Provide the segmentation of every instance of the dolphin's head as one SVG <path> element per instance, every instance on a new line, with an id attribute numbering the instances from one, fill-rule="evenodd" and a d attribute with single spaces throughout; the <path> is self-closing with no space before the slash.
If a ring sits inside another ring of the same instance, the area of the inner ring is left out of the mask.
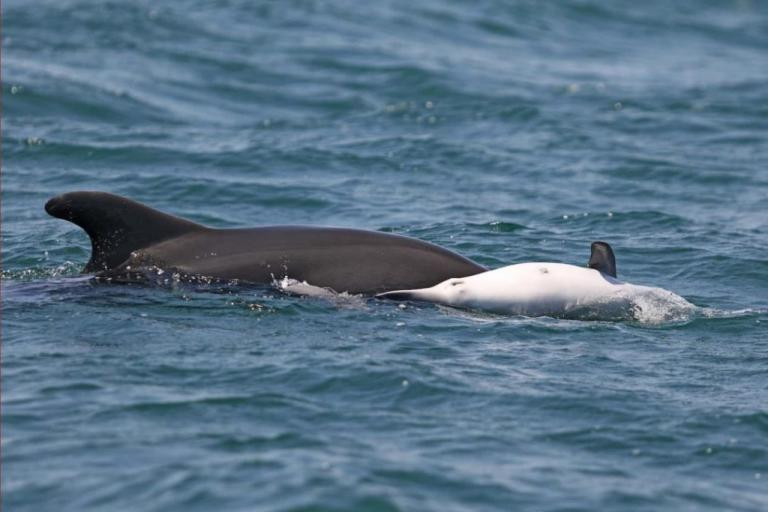
<path id="1" fill-rule="evenodd" d="M 469 289 L 465 285 L 463 278 L 451 278 L 432 287 L 419 289 L 407 290 L 400 290 L 382 293 L 376 297 L 397 300 L 421 300 L 450 305 L 459 305 Z"/>
<path id="2" fill-rule="evenodd" d="M 431 288 L 424 290 L 429 296 L 434 297 L 431 300 L 449 305 L 459 305 L 467 301 L 470 290 L 466 283 L 464 278 L 452 278 L 446 280 Z"/>

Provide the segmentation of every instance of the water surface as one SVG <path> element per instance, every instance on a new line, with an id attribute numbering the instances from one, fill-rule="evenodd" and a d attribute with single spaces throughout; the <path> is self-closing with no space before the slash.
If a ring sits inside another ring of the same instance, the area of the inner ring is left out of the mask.
<path id="1" fill-rule="evenodd" d="M 504 1 L 461 2 L 179 1 L 8 0 L 3 11 L 2 337 L 2 504 L 13 511 L 370 510 L 500 511 L 515 510 L 766 510 L 768 506 L 768 13 L 765 2 L 686 0 L 676 2 Z M 293 297 L 272 289 L 109 286 L 77 277 L 91 250 L 84 232 L 43 212 L 48 197 L 79 188 L 111 191 L 214 227 L 291 223 L 347 226 L 399 233 L 438 243 L 492 267 L 532 260 L 585 264 L 592 239 L 608 240 L 616 251 L 620 278 L 669 289 L 697 306 L 696 312 L 669 319 L 663 309 L 643 322 L 597 322 L 484 315 L 425 305 Z"/>

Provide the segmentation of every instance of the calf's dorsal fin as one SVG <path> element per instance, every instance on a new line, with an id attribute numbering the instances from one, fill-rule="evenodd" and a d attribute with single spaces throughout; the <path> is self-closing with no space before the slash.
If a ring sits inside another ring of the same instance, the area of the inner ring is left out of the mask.
<path id="1" fill-rule="evenodd" d="M 587 267 L 595 269 L 605 274 L 615 278 L 617 278 L 615 257 L 612 248 L 608 243 L 600 241 L 596 241 L 591 244 L 591 255 Z"/>
<path id="2" fill-rule="evenodd" d="M 45 206 L 46 212 L 55 217 L 70 221 L 84 229 L 90 238 L 92 247 L 91 257 L 83 271 L 88 272 L 97 272 L 113 269 L 125 261 L 133 251 L 192 231 L 208 229 L 203 226 L 153 209 L 139 203 L 123 197 L 103 192 L 87 191 L 80 191 L 63 194 L 50 199 Z"/>

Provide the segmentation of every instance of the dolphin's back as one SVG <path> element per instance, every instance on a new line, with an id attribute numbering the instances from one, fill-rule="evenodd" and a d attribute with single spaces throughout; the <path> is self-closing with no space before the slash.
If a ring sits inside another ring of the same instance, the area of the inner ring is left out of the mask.
<path id="1" fill-rule="evenodd" d="M 91 238 L 93 254 L 84 270 L 116 278 L 129 273 L 135 278 L 138 269 L 153 267 L 176 271 L 181 274 L 255 283 L 269 283 L 287 276 L 317 286 L 355 293 L 376 293 L 394 289 L 428 287 L 451 277 L 462 277 L 486 271 L 481 265 L 439 246 L 404 236 L 365 230 L 306 226 L 273 226 L 244 229 L 213 229 L 163 213 L 122 197 L 99 192 L 73 192 L 50 200 L 45 209 L 52 215 L 69 220 L 82 227 Z"/>
<path id="2" fill-rule="evenodd" d="M 194 232 L 152 247 L 142 252 L 141 256 L 175 268 L 185 273 L 208 276 L 228 280 L 235 279 L 258 283 L 267 283 L 286 277 L 342 292 L 361 293 L 372 293 L 401 288 L 406 282 L 413 286 L 429 286 L 453 276 L 466 276 L 485 271 L 484 267 L 444 248 L 415 239 L 392 234 L 352 229 L 305 226 L 270 226 L 259 228 Z"/>

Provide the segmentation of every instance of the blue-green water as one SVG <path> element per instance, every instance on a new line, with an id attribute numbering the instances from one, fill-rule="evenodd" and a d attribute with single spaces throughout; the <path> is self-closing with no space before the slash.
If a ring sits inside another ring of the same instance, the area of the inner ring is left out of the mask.
<path id="1" fill-rule="evenodd" d="M 7 0 L 3 8 L 2 345 L 2 503 L 8 511 L 346 510 L 350 511 L 767 510 L 768 499 L 768 4 L 760 1 L 441 1 L 327 2 Z M 492 267 L 535 259 L 584 264 L 592 239 L 607 239 L 616 249 L 620 278 L 675 291 L 701 309 L 672 319 L 661 310 L 638 323 L 494 317 L 423 305 L 291 297 L 274 290 L 169 288 L 97 285 L 77 277 L 91 250 L 81 229 L 46 215 L 42 204 L 55 193 L 94 188 L 124 195 L 219 228 L 290 223 L 349 226 L 403 233 L 443 245 Z"/>

